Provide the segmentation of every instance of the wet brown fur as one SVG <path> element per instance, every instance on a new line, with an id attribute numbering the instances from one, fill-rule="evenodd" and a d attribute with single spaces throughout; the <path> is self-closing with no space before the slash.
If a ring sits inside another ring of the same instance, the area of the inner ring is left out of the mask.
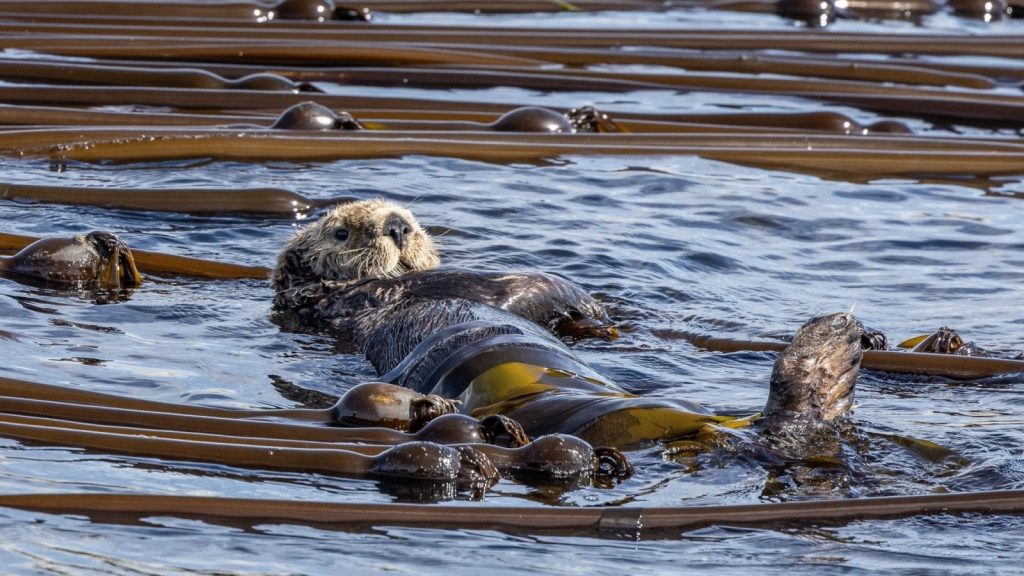
<path id="1" fill-rule="evenodd" d="M 435 268 L 439 263 L 439 256 L 431 238 L 408 210 L 381 198 L 339 205 L 318 221 L 298 231 L 287 243 L 280 255 L 272 277 L 274 289 L 279 292 L 322 280 L 354 280 L 370 278 L 389 278 L 412 272 Z M 383 229 L 391 217 L 398 217 L 408 225 L 409 231 L 401 248 Z M 336 236 L 340 229 L 348 232 L 348 238 L 342 241 Z"/>

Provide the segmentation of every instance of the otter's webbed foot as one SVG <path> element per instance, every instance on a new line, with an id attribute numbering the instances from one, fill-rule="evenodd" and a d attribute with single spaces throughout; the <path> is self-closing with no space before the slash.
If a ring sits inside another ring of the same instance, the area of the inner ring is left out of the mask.
<path id="1" fill-rule="evenodd" d="M 496 444 L 499 437 L 506 436 L 508 440 L 505 445 L 511 447 L 519 447 L 524 446 L 530 442 L 529 438 L 520 424 L 514 420 L 504 415 L 491 415 L 481 420 L 481 426 L 484 432 L 487 443 L 492 444 Z"/>
<path id="2" fill-rule="evenodd" d="M 482 497 L 484 493 L 500 479 L 500 471 L 491 459 L 482 452 L 470 446 L 457 446 L 460 460 L 460 468 L 458 478 L 459 484 L 468 487 L 473 497 L 477 499 Z"/>
<path id="3" fill-rule="evenodd" d="M 884 333 L 878 330 L 864 326 L 861 338 L 861 346 L 863 350 L 888 350 L 888 341 Z"/>
<path id="4" fill-rule="evenodd" d="M 965 342 L 955 329 L 947 327 L 940 327 L 936 332 L 930 335 L 922 335 L 901 342 L 897 347 L 907 349 L 913 352 L 960 355 L 969 356 L 989 356 L 989 353 L 972 342 Z"/>
<path id="5" fill-rule="evenodd" d="M 458 412 L 459 401 L 446 399 L 436 395 L 428 395 L 411 401 L 410 406 L 410 417 L 409 432 L 415 433 L 435 418 L 446 414 L 450 414 Z"/>
<path id="6" fill-rule="evenodd" d="M 582 106 L 584 107 L 570 110 L 566 115 L 573 128 L 574 133 L 611 133 L 628 132 L 618 125 L 609 115 L 598 110 L 592 106 Z"/>
<path id="7" fill-rule="evenodd" d="M 577 311 L 573 310 L 553 321 L 549 328 L 558 338 L 569 338 L 575 341 L 591 338 L 596 338 L 607 341 L 612 341 L 620 337 L 620 331 L 608 322 L 601 319 L 585 315 Z"/>

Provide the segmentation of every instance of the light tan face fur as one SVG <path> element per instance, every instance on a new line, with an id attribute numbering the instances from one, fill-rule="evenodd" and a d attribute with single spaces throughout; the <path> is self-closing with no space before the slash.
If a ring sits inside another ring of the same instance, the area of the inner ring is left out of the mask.
<path id="1" fill-rule="evenodd" d="M 432 240 L 408 210 L 384 199 L 376 199 L 339 205 L 315 223 L 299 231 L 286 245 L 284 254 L 291 250 L 301 254 L 303 262 L 316 277 L 335 280 L 393 277 L 410 272 L 431 269 L 438 266 L 439 258 Z"/>

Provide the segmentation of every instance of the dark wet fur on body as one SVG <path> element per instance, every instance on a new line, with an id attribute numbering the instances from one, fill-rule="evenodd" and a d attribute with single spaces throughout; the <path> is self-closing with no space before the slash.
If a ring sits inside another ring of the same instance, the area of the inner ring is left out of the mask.
<path id="1" fill-rule="evenodd" d="M 582 319 L 608 325 L 604 309 L 577 285 L 561 277 L 544 274 L 489 274 L 455 270 L 388 271 L 380 277 L 322 278 L 299 286 L 295 281 L 279 282 L 281 270 L 274 276 L 278 292 L 274 307 L 287 308 L 305 321 L 312 322 L 356 343 L 384 379 L 418 391 L 452 397 L 471 394 L 462 409 L 476 416 L 499 412 L 518 420 L 531 435 L 559 432 L 577 434 L 597 444 L 621 445 L 643 440 L 664 439 L 720 420 L 696 403 L 631 396 L 586 366 L 549 332 Z M 815 438 L 835 437 L 833 423 L 849 410 L 861 357 L 862 326 L 849 314 L 835 314 L 806 322 L 777 362 L 761 428 L 782 452 L 798 456 L 824 449 Z M 493 380 L 499 395 L 477 394 L 469 383 L 503 362 L 563 371 L 552 376 L 554 385 L 523 388 L 513 380 Z M 286 267 L 297 242 L 291 241 L 279 264 Z M 329 217 L 341 221 L 348 218 L 340 207 Z M 406 211 L 410 225 L 420 228 Z M 375 218 L 390 218 L 381 211 Z"/>

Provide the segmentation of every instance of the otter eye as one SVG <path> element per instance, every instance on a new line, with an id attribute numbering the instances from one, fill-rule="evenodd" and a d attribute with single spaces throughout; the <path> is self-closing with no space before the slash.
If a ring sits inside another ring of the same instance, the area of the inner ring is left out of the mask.
<path id="1" fill-rule="evenodd" d="M 336 239 L 342 242 L 347 241 L 349 234 L 348 230 L 344 229 L 339 229 L 335 231 L 334 235 Z"/>

